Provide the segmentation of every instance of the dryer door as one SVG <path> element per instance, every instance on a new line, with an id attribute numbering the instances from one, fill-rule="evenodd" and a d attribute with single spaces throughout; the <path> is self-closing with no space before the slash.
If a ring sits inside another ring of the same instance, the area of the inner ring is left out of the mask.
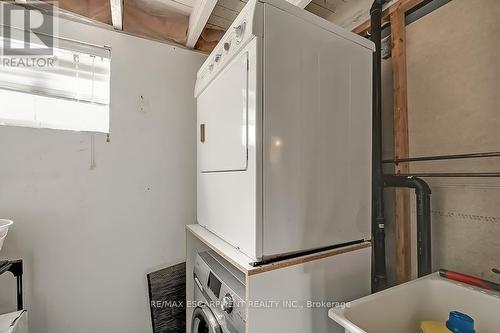
<path id="1" fill-rule="evenodd" d="M 217 76 L 214 80 L 197 98 L 198 137 L 198 160 L 200 172 L 204 173 L 226 171 L 242 171 L 247 169 L 248 113 L 248 52 L 244 52 L 231 61 Z"/>
<path id="2" fill-rule="evenodd" d="M 221 329 L 220 326 L 212 312 L 206 305 L 201 305 L 203 306 L 196 307 L 193 313 L 191 324 L 191 333 L 221 333 Z"/>

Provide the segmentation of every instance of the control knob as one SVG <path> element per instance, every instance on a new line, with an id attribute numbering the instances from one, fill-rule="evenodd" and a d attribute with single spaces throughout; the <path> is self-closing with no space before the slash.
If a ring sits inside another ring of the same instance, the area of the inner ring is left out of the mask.
<path id="1" fill-rule="evenodd" d="M 244 22 L 239 25 L 234 27 L 235 33 L 236 38 L 240 40 L 243 35 L 245 30 L 246 23 Z"/>
<path id="2" fill-rule="evenodd" d="M 234 304 L 233 299 L 233 298 L 228 292 L 223 298 L 221 302 L 221 309 L 227 313 L 229 314 L 232 312 Z"/>
<path id="3" fill-rule="evenodd" d="M 226 52 L 229 51 L 231 44 L 230 42 L 225 42 L 223 45 L 223 47 Z"/>

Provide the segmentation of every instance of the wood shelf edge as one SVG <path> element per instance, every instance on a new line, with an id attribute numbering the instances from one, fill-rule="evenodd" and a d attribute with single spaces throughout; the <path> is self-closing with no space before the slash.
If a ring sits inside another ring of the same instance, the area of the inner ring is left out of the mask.
<path id="1" fill-rule="evenodd" d="M 237 249 L 200 225 L 196 224 L 186 225 L 186 230 L 192 234 L 208 247 L 235 267 L 246 275 L 250 276 L 305 263 L 330 257 L 366 248 L 371 247 L 371 241 L 366 241 L 362 243 L 314 253 L 294 258 L 287 259 L 255 267 L 250 265 L 252 259 L 248 257 Z"/>

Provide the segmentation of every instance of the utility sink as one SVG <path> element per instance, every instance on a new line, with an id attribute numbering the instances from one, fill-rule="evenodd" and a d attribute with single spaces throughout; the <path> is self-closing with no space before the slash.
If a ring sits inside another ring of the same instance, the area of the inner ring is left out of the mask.
<path id="1" fill-rule="evenodd" d="M 350 306 L 333 308 L 329 310 L 329 317 L 345 328 L 345 332 L 356 333 L 418 333 L 421 322 L 426 320 L 439 321 L 446 321 L 450 311 L 459 311 L 467 314 L 474 319 L 477 333 L 498 333 L 500 329 L 500 293 L 487 291 L 440 277 L 438 273 L 436 273 L 350 302 Z"/>
<path id="2" fill-rule="evenodd" d="M 9 227 L 13 222 L 14 221 L 4 219 L 0 219 L 0 250 L 1 250 L 6 236 L 7 236 L 8 231 Z"/>

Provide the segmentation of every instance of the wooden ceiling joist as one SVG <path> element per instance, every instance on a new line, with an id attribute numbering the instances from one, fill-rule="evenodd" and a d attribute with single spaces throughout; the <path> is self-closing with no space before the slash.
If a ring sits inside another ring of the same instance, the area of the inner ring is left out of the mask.
<path id="1" fill-rule="evenodd" d="M 189 18 L 189 21 L 186 46 L 189 48 L 193 48 L 198 40 L 204 28 L 207 23 L 212 12 L 214 8 L 217 3 L 217 0 L 198 0 L 195 5 L 191 14 Z"/>
<path id="2" fill-rule="evenodd" d="M 123 0 L 110 0 L 111 11 L 112 19 L 112 23 L 113 27 L 117 30 L 123 30 Z"/>

